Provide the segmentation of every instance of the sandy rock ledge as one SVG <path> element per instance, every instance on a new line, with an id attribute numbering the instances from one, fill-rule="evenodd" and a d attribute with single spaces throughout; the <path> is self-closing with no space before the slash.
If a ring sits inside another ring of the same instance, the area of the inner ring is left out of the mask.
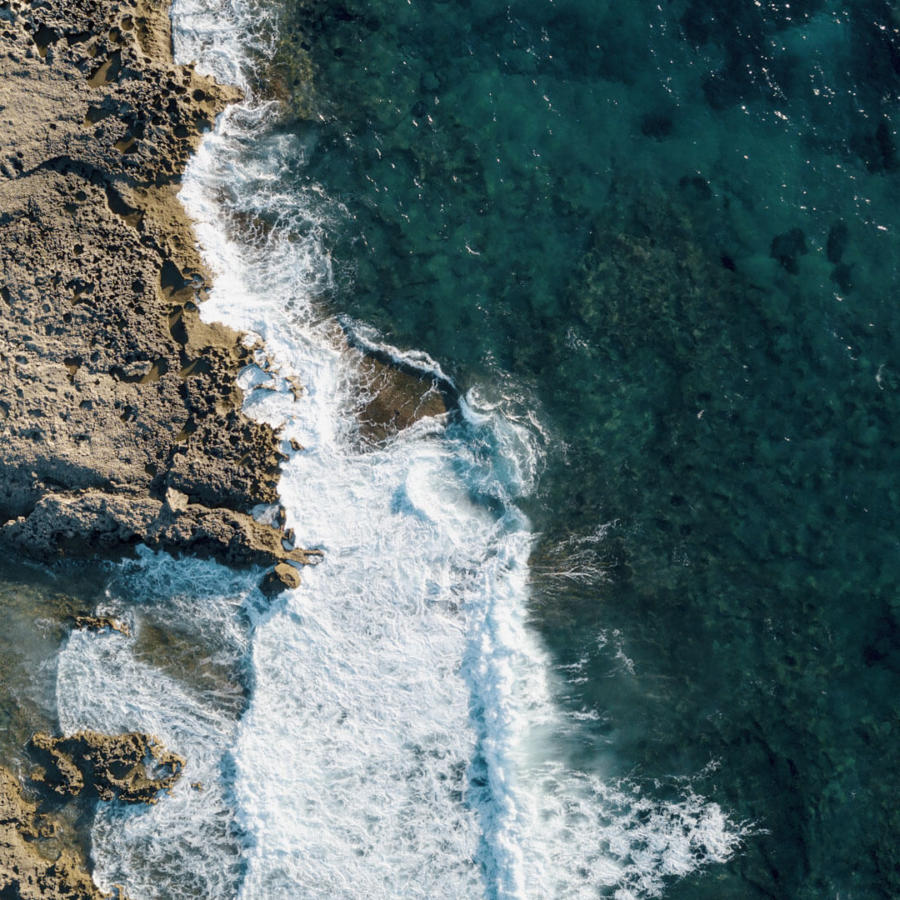
<path id="1" fill-rule="evenodd" d="M 0 0 L 0 546 L 43 559 L 62 554 L 116 553 L 134 543 L 211 555 L 235 565 L 307 561 L 303 551 L 284 551 L 279 530 L 255 522 L 249 514 L 254 505 L 274 503 L 280 459 L 278 438 L 270 427 L 246 418 L 234 376 L 251 358 L 236 331 L 201 322 L 197 311 L 210 278 L 196 250 L 191 224 L 177 198 L 180 176 L 202 133 L 237 92 L 172 62 L 168 4 L 162 0 Z"/>

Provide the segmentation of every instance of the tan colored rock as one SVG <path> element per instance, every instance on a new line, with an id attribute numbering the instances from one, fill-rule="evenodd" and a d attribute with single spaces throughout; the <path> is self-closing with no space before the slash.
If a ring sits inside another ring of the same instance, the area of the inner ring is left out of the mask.
<path id="1" fill-rule="evenodd" d="M 280 458 L 279 440 L 271 428 L 245 417 L 235 375 L 253 357 L 238 334 L 225 326 L 200 322 L 199 311 L 209 276 L 196 249 L 192 227 L 176 195 L 183 169 L 201 134 L 237 92 L 172 62 L 168 3 L 163 0 L 43 0 L 0 0 L 0 427 L 0 545 L 42 558 L 54 554 L 116 553 L 139 540 L 174 550 L 199 548 L 229 561 L 277 561 L 284 553 L 267 556 L 265 547 L 281 544 L 251 524 L 250 509 L 275 500 Z"/>
<path id="2" fill-rule="evenodd" d="M 0 0 L 0 550 L 46 559 L 58 554 L 117 554 L 138 541 L 170 550 L 203 553 L 240 565 L 314 561 L 316 555 L 284 547 L 282 530 L 253 521 L 251 508 L 276 501 L 280 441 L 271 428 L 245 417 L 235 375 L 253 356 L 231 328 L 201 322 L 198 310 L 210 279 L 196 248 L 193 229 L 177 197 L 181 174 L 202 133 L 237 92 L 172 62 L 168 0 Z M 43 782 L 56 793 L 149 802 L 178 778 L 184 762 L 145 735 L 106 736 L 85 732 L 66 738 L 35 735 L 32 750 L 44 761 Z M 42 856 L 41 836 L 49 833 L 10 772 L 0 768 L 0 897 L 99 899 L 84 862 L 67 851 Z M 81 616 L 75 627 L 116 627 L 115 621 Z"/>
<path id="3" fill-rule="evenodd" d="M 285 379 L 292 394 L 295 401 L 300 399 L 304 390 L 302 383 L 298 377 L 293 375 L 288 375 Z"/>
<path id="4" fill-rule="evenodd" d="M 283 545 L 284 530 L 255 521 L 251 515 L 224 507 L 213 508 L 189 502 L 185 495 L 169 490 L 165 503 L 143 494 L 88 491 L 73 493 L 49 493 L 41 498 L 27 517 L 20 517 L 0 527 L 0 543 L 30 555 L 46 558 L 55 553 L 70 555 L 107 554 L 118 552 L 122 547 L 142 541 L 152 548 L 216 558 L 232 565 L 269 565 L 273 561 L 290 560 L 301 564 L 317 562 L 322 553 L 298 549 L 286 550 Z"/>
<path id="5" fill-rule="evenodd" d="M 61 796 L 94 795 L 106 801 L 116 798 L 129 803 L 156 803 L 160 792 L 171 788 L 179 779 L 185 763 L 185 758 L 166 750 L 154 736 L 134 732 L 111 736 L 91 731 L 82 731 L 68 737 L 54 737 L 44 734 L 35 734 L 31 742 L 31 750 L 44 768 L 44 773 L 33 776 L 33 780 L 42 782 Z"/>
<path id="6" fill-rule="evenodd" d="M 127 623 L 109 616 L 77 616 L 73 619 L 75 628 L 90 631 L 99 632 L 107 630 L 117 632 L 126 636 L 130 636 L 131 632 Z"/>
<path id="7" fill-rule="evenodd" d="M 180 512 L 184 512 L 187 508 L 189 504 L 189 496 L 172 488 L 168 488 L 165 494 L 165 505 L 169 512 L 176 514 Z"/>
<path id="8" fill-rule="evenodd" d="M 61 897 L 70 900 L 97 900 L 105 896 L 94 885 L 83 861 L 70 851 L 52 851 L 44 848 L 41 839 L 52 836 L 54 829 L 48 820 L 38 816 L 35 804 L 24 798 L 14 774 L 0 767 L 0 896 L 25 900 L 56 900 Z"/>
<path id="9" fill-rule="evenodd" d="M 160 792 L 171 788 L 179 778 L 184 765 L 183 758 L 164 749 L 156 739 L 145 734 L 133 733 L 112 736 L 85 731 L 66 738 L 55 738 L 40 733 L 32 738 L 31 750 L 43 765 L 33 775 L 34 781 L 62 797 L 108 800 L 115 798 L 131 803 L 155 803 Z M 88 862 L 77 852 L 61 845 L 58 838 L 63 820 L 48 814 L 40 815 L 35 803 L 25 798 L 15 776 L 0 766 L 0 896 L 28 900 L 99 900 L 106 897 L 93 883 L 88 870 Z"/>
<path id="10" fill-rule="evenodd" d="M 266 576 L 260 586 L 261 591 L 268 596 L 273 596 L 284 590 L 290 590 L 299 587 L 301 579 L 296 567 L 286 563 L 279 563 Z"/>

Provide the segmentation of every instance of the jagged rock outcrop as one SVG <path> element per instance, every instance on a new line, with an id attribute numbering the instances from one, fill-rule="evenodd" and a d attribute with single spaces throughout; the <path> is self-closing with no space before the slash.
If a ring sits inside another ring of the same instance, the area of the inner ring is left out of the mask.
<path id="1" fill-rule="evenodd" d="M 97 900 L 105 896 L 94 885 L 81 860 L 68 850 L 46 855 L 42 854 L 41 838 L 50 838 L 54 831 L 51 821 L 38 815 L 36 805 L 25 798 L 14 775 L 0 766 L 0 897 L 27 900 L 57 900 L 62 897 L 71 900 Z"/>
<path id="2" fill-rule="evenodd" d="M 55 737 L 45 734 L 35 734 L 29 747 L 44 769 L 31 777 L 44 784 L 61 796 L 86 796 L 108 801 L 114 798 L 130 803 L 155 803 L 161 791 L 169 789 L 178 781 L 185 763 L 184 758 L 165 749 L 157 739 L 150 735 L 134 732 L 111 736 L 92 731 L 82 731 L 68 737 Z"/>
<path id="3" fill-rule="evenodd" d="M 54 737 L 44 734 L 33 735 L 29 749 L 40 765 L 32 775 L 32 781 L 62 799 L 77 797 L 87 801 L 118 799 L 130 803 L 155 803 L 160 793 L 171 788 L 180 777 L 185 761 L 182 757 L 165 749 L 154 737 L 139 732 L 110 736 L 91 731 L 83 731 L 68 737 Z M 87 860 L 76 850 L 59 844 L 58 837 L 62 820 L 51 813 L 40 813 L 38 805 L 25 797 L 15 776 L 0 766 L 0 897 L 27 900 L 98 900 L 106 896 L 94 884 L 87 869 Z"/>
<path id="4" fill-rule="evenodd" d="M 236 92 L 171 61 L 168 3 L 163 0 L 0 0 L 0 545 L 35 556 L 113 552 L 139 540 L 165 549 L 203 552 L 234 563 L 302 561 L 302 553 L 286 556 L 278 530 L 254 522 L 248 513 L 257 504 L 275 502 L 280 451 L 274 430 L 245 417 L 234 375 L 252 357 L 236 331 L 200 322 L 198 310 L 209 277 L 195 248 L 193 231 L 176 195 L 183 168 L 201 135 Z M 174 491 L 187 496 L 183 509 L 174 509 L 165 498 Z"/>
<path id="5" fill-rule="evenodd" d="M 57 555 L 117 554 L 135 543 L 217 557 L 225 563 L 279 565 L 281 586 L 299 578 L 294 567 L 316 556 L 295 548 L 282 529 L 254 521 L 253 507 L 276 502 L 281 443 L 272 428 L 245 417 L 235 375 L 254 358 L 237 331 L 199 320 L 209 276 L 196 249 L 192 226 L 176 196 L 182 172 L 202 133 L 238 93 L 172 61 L 168 0 L 0 0 L 0 551 L 47 559 Z M 152 802 L 179 778 L 184 761 L 147 735 L 80 733 L 63 739 L 35 734 L 30 749 L 43 765 L 35 777 L 51 797 Z M 44 847 L 53 822 L 24 797 L 13 773 L 0 768 L 0 898 L 101 898 L 77 852 Z M 75 627 L 124 628 L 112 619 L 80 617 Z"/>
<path id="6" fill-rule="evenodd" d="M 102 632 L 107 631 L 120 633 L 125 636 L 131 636 L 131 630 L 127 623 L 113 617 L 100 615 L 79 615 L 72 618 L 72 623 L 76 629 L 95 632 Z"/>
<path id="7" fill-rule="evenodd" d="M 154 548 L 188 551 L 196 555 L 214 557 L 226 563 L 238 565 L 266 565 L 274 561 L 288 560 L 302 564 L 318 560 L 319 552 L 284 548 L 285 534 L 274 527 L 256 521 L 251 515 L 223 507 L 211 507 L 189 502 L 188 496 L 169 488 L 164 500 L 133 492 L 110 493 L 101 491 L 57 492 L 44 495 L 28 515 L 7 522 L 0 531 L 0 536 L 6 545 L 33 555 L 47 556 L 60 551 L 78 554 L 110 552 L 140 541 Z"/>
<path id="8" fill-rule="evenodd" d="M 260 586 L 261 591 L 268 596 L 274 595 L 286 589 L 296 589 L 301 583 L 300 575 L 294 567 L 287 563 L 279 563 L 264 578 Z"/>

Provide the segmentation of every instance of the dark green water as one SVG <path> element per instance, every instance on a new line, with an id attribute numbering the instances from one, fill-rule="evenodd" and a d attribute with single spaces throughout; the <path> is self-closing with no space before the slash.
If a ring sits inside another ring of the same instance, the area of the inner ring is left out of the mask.
<path id="1" fill-rule="evenodd" d="M 322 186 L 347 209 L 328 237 L 339 280 L 334 305 L 380 327 L 396 345 L 426 349 L 463 385 L 502 397 L 511 410 L 535 409 L 546 430 L 546 468 L 527 509 L 543 538 L 534 559 L 534 620 L 569 680 L 565 704 L 600 714 L 573 755 L 646 780 L 696 774 L 694 788 L 758 828 L 733 862 L 671 885 L 667 896 L 682 898 L 871 898 L 900 896 L 900 701 L 900 555 L 898 551 L 900 352 L 898 261 L 900 8 L 889 2 L 630 2 L 336 2 L 288 3 L 275 75 L 288 86 L 312 63 L 313 90 L 297 82 L 298 118 L 285 127 L 305 137 L 310 154 L 295 178 Z"/>

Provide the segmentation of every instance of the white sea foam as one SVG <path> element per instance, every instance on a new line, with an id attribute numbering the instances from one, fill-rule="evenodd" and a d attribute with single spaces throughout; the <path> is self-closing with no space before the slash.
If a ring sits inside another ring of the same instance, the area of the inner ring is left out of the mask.
<path id="1" fill-rule="evenodd" d="M 222 116 L 188 168 L 182 193 L 216 280 L 202 314 L 263 338 L 265 349 L 242 375 L 248 414 L 276 425 L 303 447 L 284 464 L 280 496 L 300 544 L 324 550 L 323 564 L 303 571 L 304 585 L 264 609 L 249 575 L 223 586 L 220 567 L 147 554 L 137 618 L 157 610 L 185 634 L 222 634 L 213 644 L 219 675 L 246 659 L 252 690 L 243 716 L 216 679 L 170 672 L 153 653 L 140 653 L 140 636 L 74 634 L 61 655 L 58 692 L 63 728 L 150 729 L 189 759 L 189 770 L 173 794 L 148 811 L 101 811 L 93 832 L 100 883 L 122 882 L 134 898 L 181 896 L 277 898 L 553 898 L 658 896 L 667 880 L 733 854 L 741 835 L 717 806 L 694 795 L 686 781 L 679 799 L 660 802 L 634 784 L 607 782 L 600 772 L 574 770 L 567 753 L 582 721 L 557 706 L 556 670 L 526 618 L 532 533 L 515 500 L 533 489 L 541 464 L 541 435 L 527 416 L 516 419 L 472 390 L 453 421 L 424 420 L 378 449 L 363 448 L 353 439 L 359 352 L 335 337 L 340 327 L 317 311 L 316 300 L 331 287 L 331 265 L 321 237 L 340 206 L 316 185 L 301 190 L 288 175 L 303 163 L 303 141 L 267 131 L 272 108 L 254 101 L 244 40 L 260 32 L 261 4 L 209 0 L 176 0 L 173 11 L 177 56 L 247 89 L 249 100 Z M 445 378 L 437 362 L 418 352 L 394 349 L 363 324 L 344 321 L 354 341 Z M 269 226 L 251 237 L 237 226 L 234 213 L 260 215 Z M 295 399 L 288 377 L 299 376 L 305 392 Z M 202 794 L 190 789 L 195 779 L 208 785 Z"/>
<path id="2" fill-rule="evenodd" d="M 58 656 L 57 703 L 61 729 L 68 734 L 87 728 L 109 733 L 137 730 L 157 736 L 166 746 L 188 758 L 184 773 L 171 795 L 152 807 L 127 808 L 117 804 L 101 805 L 93 830 L 95 877 L 102 888 L 110 891 L 116 883 L 126 884 L 128 897 L 231 898 L 241 874 L 240 847 L 234 826 L 233 801 L 222 773 L 243 706 L 239 689 L 230 677 L 248 652 L 248 613 L 258 599 L 258 573 L 234 573 L 212 562 L 181 560 L 143 550 L 137 562 L 123 563 L 102 610 L 127 621 L 133 634 L 74 632 Z M 172 663 L 166 671 L 158 663 L 166 657 Z M 202 790 L 190 787 L 200 782 Z"/>

